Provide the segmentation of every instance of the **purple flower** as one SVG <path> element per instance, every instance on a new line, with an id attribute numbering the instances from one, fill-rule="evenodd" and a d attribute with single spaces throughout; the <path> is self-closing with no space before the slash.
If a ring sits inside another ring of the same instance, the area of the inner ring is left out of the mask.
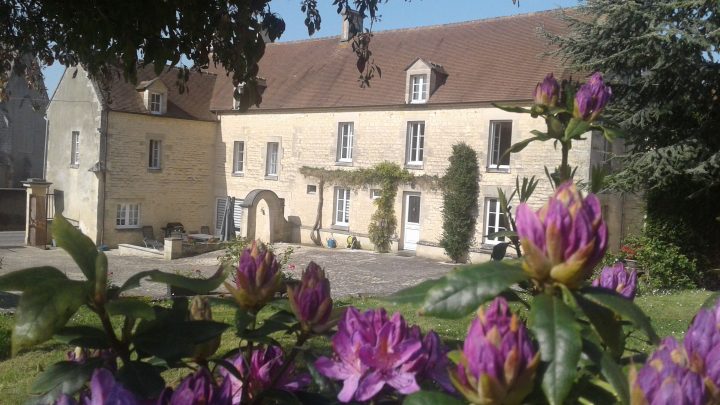
<path id="1" fill-rule="evenodd" d="M 371 400 L 387 385 L 406 395 L 420 390 L 416 380 L 417 370 L 412 370 L 408 362 L 417 357 L 423 348 L 423 344 L 415 333 L 411 332 L 400 313 L 395 313 L 389 320 L 384 309 L 369 310 L 361 314 L 355 307 L 350 307 L 345 313 L 338 325 L 338 330 L 332 339 L 334 358 L 320 357 L 314 365 L 322 375 L 335 380 L 343 380 L 343 387 L 337 398 L 342 402 Z"/>
<path id="2" fill-rule="evenodd" d="M 220 373 L 231 383 L 232 397 L 232 405 L 240 404 L 243 399 L 243 395 L 247 396 L 246 400 L 255 398 L 259 393 L 269 389 L 275 389 L 293 392 L 302 389 L 310 383 L 310 378 L 309 374 L 294 375 L 294 366 L 290 364 L 281 377 L 277 377 L 278 373 L 282 370 L 284 363 L 283 351 L 280 347 L 270 346 L 266 349 L 257 349 L 252 352 L 249 370 L 242 354 L 235 357 L 231 361 L 242 377 L 247 379 L 248 391 L 244 393 L 243 383 L 225 369 L 221 369 Z M 273 383 L 274 378 L 278 379 Z"/>
<path id="3" fill-rule="evenodd" d="M 265 250 L 260 250 L 256 242 L 254 242 L 251 248 L 244 250 L 241 256 L 238 268 L 235 274 L 235 280 L 236 286 L 234 287 L 228 283 L 224 285 L 230 292 L 241 307 L 245 309 L 256 311 L 263 307 L 266 303 L 272 299 L 275 293 L 279 291 L 282 284 L 281 275 L 278 262 L 272 252 Z"/>
<path id="4" fill-rule="evenodd" d="M 449 377 L 448 370 L 449 363 L 447 356 L 447 350 L 443 347 L 438 334 L 433 331 L 429 331 L 423 339 L 420 329 L 417 325 L 413 325 L 410 330 L 410 333 L 414 339 L 422 341 L 422 348 L 415 357 L 404 366 L 407 371 L 417 373 L 417 379 L 421 380 L 425 379 L 434 381 L 444 389 L 450 392 L 455 392 Z"/>
<path id="5" fill-rule="evenodd" d="M 576 288 L 591 275 L 593 268 L 602 258 L 607 248 L 608 232 L 607 227 L 602 218 L 599 199 L 591 193 L 584 199 L 572 182 L 566 182 L 559 187 L 545 206 L 535 212 L 525 203 L 519 205 L 516 220 L 517 230 L 524 253 L 523 269 L 539 283 L 545 282 L 549 279 L 562 283 L 571 288 Z"/>
<path id="6" fill-rule="evenodd" d="M 623 262 L 616 262 L 613 266 L 605 267 L 601 272 L 600 277 L 592 282 L 592 286 L 600 287 L 612 290 L 629 299 L 634 299 L 637 287 L 637 271 L 628 272 L 625 268 Z"/>
<path id="7" fill-rule="evenodd" d="M 586 120 L 593 121 L 597 118 L 604 108 L 612 95 L 611 87 L 605 85 L 601 73 L 595 72 L 590 78 L 587 83 L 582 85 L 575 95 L 574 111 L 573 112 L 574 117 Z"/>
<path id="8" fill-rule="evenodd" d="M 187 376 L 170 395 L 169 390 L 162 396 L 166 398 L 169 397 L 169 405 L 201 404 L 210 405 L 230 405 L 232 400 L 231 385 L 230 380 L 225 377 L 219 387 L 215 380 L 206 368 L 201 368 L 195 373 Z"/>
<path id="9" fill-rule="evenodd" d="M 117 357 L 113 350 L 109 349 L 101 349 L 92 350 L 78 346 L 73 350 L 66 353 L 67 360 L 73 362 L 84 364 L 89 358 L 99 358 L 103 360 L 102 366 L 114 373 L 117 371 Z"/>
<path id="10" fill-rule="evenodd" d="M 89 392 L 85 392 L 80 395 L 80 401 L 76 402 L 71 396 L 64 395 L 55 402 L 56 405 L 75 405 L 79 403 L 83 405 L 98 405 L 107 404 L 130 405 L 138 405 L 142 403 L 133 393 L 125 388 L 118 382 L 115 379 L 112 372 L 103 368 L 98 368 L 93 373 L 90 383 L 90 388 Z"/>
<path id="11" fill-rule="evenodd" d="M 654 404 L 703 405 L 708 403 L 709 395 L 704 384 L 703 377 L 693 365 L 688 356 L 684 347 L 678 344 L 674 338 L 668 337 L 663 340 L 658 348 L 650 357 L 645 365 L 637 373 L 633 370 L 630 377 L 632 392 L 632 404 Z"/>
<path id="12" fill-rule="evenodd" d="M 549 73 L 540 84 L 538 83 L 534 92 L 534 103 L 536 104 L 548 106 L 555 106 L 559 95 L 560 87 L 557 81 L 553 76 L 553 73 Z"/>
<path id="13" fill-rule="evenodd" d="M 468 331 L 456 370 L 451 372 L 451 380 L 459 392 L 472 403 L 483 404 L 520 403 L 532 391 L 534 375 L 539 363 L 539 353 L 535 352 L 525 326 L 519 318 L 510 311 L 506 299 L 499 297 L 494 300 L 485 311 L 480 308 Z"/>
<path id="14" fill-rule="evenodd" d="M 299 286 L 288 286 L 287 291 L 291 308 L 305 331 L 312 331 L 320 333 L 328 329 L 332 325 L 328 322 L 331 314 L 333 302 L 330 293 L 330 284 L 323 271 L 315 262 L 310 262 L 303 273 L 301 282 Z"/>
<path id="15" fill-rule="evenodd" d="M 716 387 L 720 387 L 720 301 L 718 301 L 713 309 L 701 309 L 696 315 L 686 333 L 683 345 L 687 352 L 689 357 L 695 368 L 704 370 L 705 375 Z"/>

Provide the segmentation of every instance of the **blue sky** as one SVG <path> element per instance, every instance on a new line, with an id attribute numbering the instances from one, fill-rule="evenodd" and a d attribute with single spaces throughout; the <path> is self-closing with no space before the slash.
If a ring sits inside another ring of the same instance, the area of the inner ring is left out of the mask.
<path id="1" fill-rule="evenodd" d="M 372 27 L 375 31 L 450 23 L 525 13 L 562 7 L 572 7 L 578 4 L 579 0 L 520 0 L 520 6 L 513 5 L 511 0 L 391 0 L 387 3 L 381 4 L 380 9 L 381 20 Z M 286 30 L 280 41 L 300 40 L 309 38 L 304 23 L 304 15 L 299 8 L 300 0 L 273 0 L 271 3 L 272 11 L 281 15 L 286 23 Z M 322 19 L 321 28 L 313 37 L 321 37 L 339 35 L 341 21 L 331 0 L 318 0 Z M 64 68 L 57 63 L 44 70 L 49 97 L 53 94 Z"/>

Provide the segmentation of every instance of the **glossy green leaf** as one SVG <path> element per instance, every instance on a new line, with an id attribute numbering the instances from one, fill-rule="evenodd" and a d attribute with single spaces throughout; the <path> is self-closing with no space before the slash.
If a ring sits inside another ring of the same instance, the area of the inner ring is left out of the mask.
<path id="1" fill-rule="evenodd" d="M 580 359 L 582 346 L 581 341 L 580 329 L 573 310 L 565 304 L 561 298 L 546 294 L 541 294 L 535 297 L 531 305 L 529 324 L 537 339 L 540 347 L 541 357 L 543 363 L 542 388 L 550 404 L 563 404 L 573 385 L 577 375 L 577 365 Z"/>
<path id="2" fill-rule="evenodd" d="M 622 369 L 613 359 L 608 353 L 589 340 L 583 339 L 583 351 L 596 365 L 600 367 L 601 373 L 613 388 L 621 403 L 626 404 L 630 403 L 630 391 L 627 376 L 623 373 Z"/>
<path id="3" fill-rule="evenodd" d="M 625 344 L 625 334 L 623 330 L 622 324 L 615 316 L 613 311 L 592 301 L 586 299 L 580 294 L 575 294 L 575 298 L 583 312 L 587 317 L 596 332 L 603 342 L 610 350 L 616 358 L 620 358 L 624 352 Z"/>
<path id="4" fill-rule="evenodd" d="M 170 361 L 188 357 L 194 352 L 195 345 L 202 343 L 219 336 L 230 326 L 226 324 L 212 321 L 154 322 L 148 323 L 142 330 L 138 330 L 132 340 L 135 345 L 141 352 L 153 355 Z"/>
<path id="5" fill-rule="evenodd" d="M 492 103 L 493 106 L 504 111 L 516 113 L 531 113 L 530 109 L 524 108 L 525 107 L 500 105 L 495 103 Z"/>
<path id="6" fill-rule="evenodd" d="M 444 279 L 433 279 L 429 280 L 426 280 L 412 287 L 406 288 L 388 296 L 379 298 L 380 300 L 397 304 L 420 304 L 424 301 L 428 291 L 432 288 L 442 283 Z"/>
<path id="7" fill-rule="evenodd" d="M 586 287 L 581 290 L 582 296 L 587 299 L 609 309 L 615 313 L 628 320 L 645 333 L 649 339 L 651 343 L 656 344 L 660 340 L 653 328 L 649 317 L 632 301 L 622 296 L 611 290 L 594 287 Z"/>
<path id="8" fill-rule="evenodd" d="M 445 282 L 431 288 L 428 292 L 422 310 L 426 314 L 446 318 L 460 318 L 472 312 L 485 302 L 493 298 L 512 285 L 528 279 L 521 267 L 520 262 L 516 261 L 489 261 L 481 264 L 465 266 L 454 270 L 444 277 Z"/>
<path id="9" fill-rule="evenodd" d="M 88 280 L 94 280 L 95 276 L 95 268 L 96 258 L 98 254 L 97 248 L 90 238 L 83 234 L 65 219 L 61 214 L 57 214 L 54 219 L 52 228 L 53 236 L 56 242 L 57 246 L 67 251 L 79 267 Z"/>
<path id="10" fill-rule="evenodd" d="M 41 283 L 50 280 L 67 280 L 66 275 L 56 268 L 48 266 L 29 268 L 16 271 L 0 276 L 0 291 L 25 291 L 34 287 Z"/>
<path id="11" fill-rule="evenodd" d="M 145 278 L 152 282 L 158 282 L 186 289 L 198 294 L 203 294 L 217 289 L 227 277 L 227 273 L 221 266 L 212 276 L 206 279 L 185 277 L 177 274 L 161 272 L 160 270 L 151 270 L 138 273 L 130 277 L 121 287 L 119 292 L 129 290 L 140 286 L 140 281 Z"/>
<path id="12" fill-rule="evenodd" d="M 94 327 L 86 326 L 72 326 L 70 327 L 64 327 L 55 333 L 54 338 L 59 341 L 72 346 L 78 346 L 91 349 L 105 349 L 111 347 L 107 336 L 103 330 Z"/>
<path id="13" fill-rule="evenodd" d="M 51 403 L 62 394 L 66 394 L 71 395 L 78 391 L 90 378 L 94 369 L 101 366 L 102 361 L 98 359 L 88 359 L 85 363 L 81 363 L 66 361 L 61 361 L 51 365 L 35 379 L 30 389 L 30 394 L 47 394 L 43 399 L 47 403 Z"/>
<path id="14" fill-rule="evenodd" d="M 142 319 L 151 320 L 155 319 L 155 313 L 153 307 L 144 301 L 132 298 L 122 298 L 110 301 L 104 306 L 110 315 L 120 315 L 129 316 L 136 319 Z"/>
<path id="15" fill-rule="evenodd" d="M 130 361 L 123 365 L 118 372 L 117 377 L 120 382 L 127 388 L 145 398 L 156 398 L 165 387 L 165 382 L 160 373 L 161 371 L 159 368 L 147 363 L 138 361 Z"/>
<path id="16" fill-rule="evenodd" d="M 15 319 L 15 324 L 12 335 L 12 347 L 14 355 L 20 350 L 48 340 L 61 328 L 65 325 L 70 318 L 87 299 L 87 286 L 85 282 L 69 280 L 48 280 L 24 292 L 19 302 Z"/>
<path id="17" fill-rule="evenodd" d="M 532 142 L 544 139 L 538 136 L 534 136 L 529 138 L 528 138 L 514 144 L 506 151 L 504 152 L 503 156 L 507 155 L 509 153 L 517 153 L 521 151 L 525 148 Z"/>
<path id="18" fill-rule="evenodd" d="M 552 115 L 548 115 L 546 118 L 546 123 L 548 130 L 548 134 L 550 138 L 558 139 L 562 138 L 564 134 L 565 128 L 561 121 L 556 117 Z"/>
<path id="19" fill-rule="evenodd" d="M 607 140 L 612 141 L 617 138 L 624 138 L 625 136 L 624 132 L 621 130 L 617 128 L 606 127 L 604 126 L 600 126 L 601 129 L 603 133 L 603 135 Z"/>
<path id="20" fill-rule="evenodd" d="M 581 135 L 590 130 L 590 125 L 587 121 L 577 118 L 572 118 L 566 127 L 563 140 L 568 141 L 568 140 L 577 139 Z"/>
<path id="21" fill-rule="evenodd" d="M 403 405 L 460 405 L 466 403 L 458 399 L 442 392 L 434 391 L 420 391 L 407 396 L 403 401 Z"/>

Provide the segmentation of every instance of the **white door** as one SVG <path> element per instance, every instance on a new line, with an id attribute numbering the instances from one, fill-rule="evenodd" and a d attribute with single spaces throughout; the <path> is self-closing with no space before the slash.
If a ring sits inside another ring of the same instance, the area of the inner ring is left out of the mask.
<path id="1" fill-rule="evenodd" d="M 420 203 L 421 199 L 419 194 L 408 194 L 405 195 L 405 212 L 403 232 L 403 250 L 416 250 L 417 242 L 419 241 L 420 231 Z"/>

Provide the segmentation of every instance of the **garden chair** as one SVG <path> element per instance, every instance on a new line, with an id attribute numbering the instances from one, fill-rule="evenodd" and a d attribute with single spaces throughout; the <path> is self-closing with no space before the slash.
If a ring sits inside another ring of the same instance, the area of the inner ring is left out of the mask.
<path id="1" fill-rule="evenodd" d="M 152 226 L 143 226 L 142 228 L 143 236 L 143 240 L 146 248 L 152 248 L 158 250 L 163 250 L 164 243 L 155 239 L 154 235 L 154 231 Z"/>

